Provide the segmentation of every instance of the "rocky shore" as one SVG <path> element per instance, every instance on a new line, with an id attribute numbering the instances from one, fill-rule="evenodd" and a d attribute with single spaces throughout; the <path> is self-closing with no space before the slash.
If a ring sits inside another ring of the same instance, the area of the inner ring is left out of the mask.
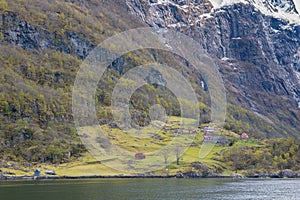
<path id="1" fill-rule="evenodd" d="M 174 175 L 149 175 L 145 174 L 133 175 L 111 175 L 107 176 L 99 175 L 74 176 L 56 176 L 58 175 L 50 176 L 0 176 L 0 180 L 44 180 L 73 179 L 89 179 L 110 178 L 238 178 L 236 179 L 243 178 L 241 179 L 248 178 L 300 178 L 300 174 L 297 174 L 290 170 L 284 170 L 279 173 L 263 173 L 255 174 L 247 176 L 239 174 L 226 175 L 222 175 L 214 173 L 204 175 L 192 172 L 182 173 Z"/>

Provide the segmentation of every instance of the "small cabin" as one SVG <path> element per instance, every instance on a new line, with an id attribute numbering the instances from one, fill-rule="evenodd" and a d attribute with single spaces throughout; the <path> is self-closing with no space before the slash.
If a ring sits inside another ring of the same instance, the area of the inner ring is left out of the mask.
<path id="1" fill-rule="evenodd" d="M 135 155 L 135 159 L 144 159 L 147 157 L 142 153 L 136 153 Z"/>
<path id="2" fill-rule="evenodd" d="M 55 171 L 53 170 L 45 170 L 45 175 L 56 175 Z"/>
<path id="3" fill-rule="evenodd" d="M 34 175 L 35 177 L 39 177 L 40 175 L 40 170 L 37 169 L 34 171 Z"/>
<path id="4" fill-rule="evenodd" d="M 203 141 L 201 142 L 212 143 L 217 143 L 217 138 L 212 135 L 204 135 Z"/>
<path id="5" fill-rule="evenodd" d="M 206 127 L 202 129 L 202 132 L 204 132 L 204 134 L 213 134 L 214 132 L 214 128 L 212 127 Z"/>
<path id="6" fill-rule="evenodd" d="M 192 142 L 191 145 L 191 147 L 198 147 L 200 145 L 196 142 Z"/>
<path id="7" fill-rule="evenodd" d="M 244 132 L 241 136 L 242 139 L 248 139 L 250 137 L 245 133 Z"/>
<path id="8" fill-rule="evenodd" d="M 228 143 L 229 142 L 227 138 L 223 137 L 224 138 L 219 138 L 217 142 L 217 143 L 224 144 Z"/>
<path id="9" fill-rule="evenodd" d="M 128 163 L 128 165 L 133 165 L 135 161 L 133 160 L 129 160 Z"/>

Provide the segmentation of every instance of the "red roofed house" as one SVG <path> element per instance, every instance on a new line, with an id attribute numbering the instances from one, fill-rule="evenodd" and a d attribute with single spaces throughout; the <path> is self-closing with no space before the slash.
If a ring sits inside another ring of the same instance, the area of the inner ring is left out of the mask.
<path id="1" fill-rule="evenodd" d="M 245 133 L 244 132 L 241 136 L 242 139 L 248 139 L 250 137 Z"/>
<path id="2" fill-rule="evenodd" d="M 136 153 L 135 155 L 135 159 L 144 159 L 147 157 L 142 153 Z"/>

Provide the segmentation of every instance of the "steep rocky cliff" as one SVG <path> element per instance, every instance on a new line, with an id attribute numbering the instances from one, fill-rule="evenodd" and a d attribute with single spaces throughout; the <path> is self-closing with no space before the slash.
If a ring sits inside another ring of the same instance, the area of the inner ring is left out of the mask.
<path id="1" fill-rule="evenodd" d="M 274 129 L 266 134 L 269 136 L 289 134 L 298 137 L 300 122 L 300 94 L 299 63 L 300 41 L 300 17 L 293 0 L 281 1 L 264 1 L 260 0 L 254 1 L 228 1 L 184 0 L 180 1 L 174 0 L 169 1 L 157 0 L 148 1 L 132 0 L 126 0 L 127 4 L 132 14 L 137 16 L 147 24 L 154 27 L 165 27 L 175 29 L 191 36 L 202 44 L 204 48 L 211 56 L 215 58 L 226 84 L 231 103 L 242 106 L 263 119 L 265 124 L 271 124 Z M 239 115 L 235 115 L 234 119 L 239 119 Z"/>
<path id="2" fill-rule="evenodd" d="M 66 32 L 65 37 L 56 33 L 51 34 L 51 32 L 41 28 L 33 25 L 24 20 L 21 16 L 13 12 L 5 12 L 0 17 L 0 30 L 2 33 L 2 41 L 21 47 L 25 49 L 35 49 L 39 50 L 52 49 L 71 54 L 75 54 L 80 58 L 85 58 L 88 53 L 94 47 L 86 38 L 82 38 L 78 33 L 72 31 Z"/>

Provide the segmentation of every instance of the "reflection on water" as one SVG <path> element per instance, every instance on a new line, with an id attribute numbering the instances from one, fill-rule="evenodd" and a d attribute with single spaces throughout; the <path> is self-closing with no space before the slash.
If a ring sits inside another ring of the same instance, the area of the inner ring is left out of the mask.
<path id="1" fill-rule="evenodd" d="M 37 199 L 48 200 L 84 200 L 115 199 L 175 199 L 205 199 L 218 200 L 265 199 L 293 200 L 300 199 L 300 179 L 253 179 L 243 180 L 221 179 L 177 179 L 104 179 L 82 180 L 54 180 L 24 181 L 8 181 L 0 182 L 0 199 L 7 200 L 33 200 Z"/>

